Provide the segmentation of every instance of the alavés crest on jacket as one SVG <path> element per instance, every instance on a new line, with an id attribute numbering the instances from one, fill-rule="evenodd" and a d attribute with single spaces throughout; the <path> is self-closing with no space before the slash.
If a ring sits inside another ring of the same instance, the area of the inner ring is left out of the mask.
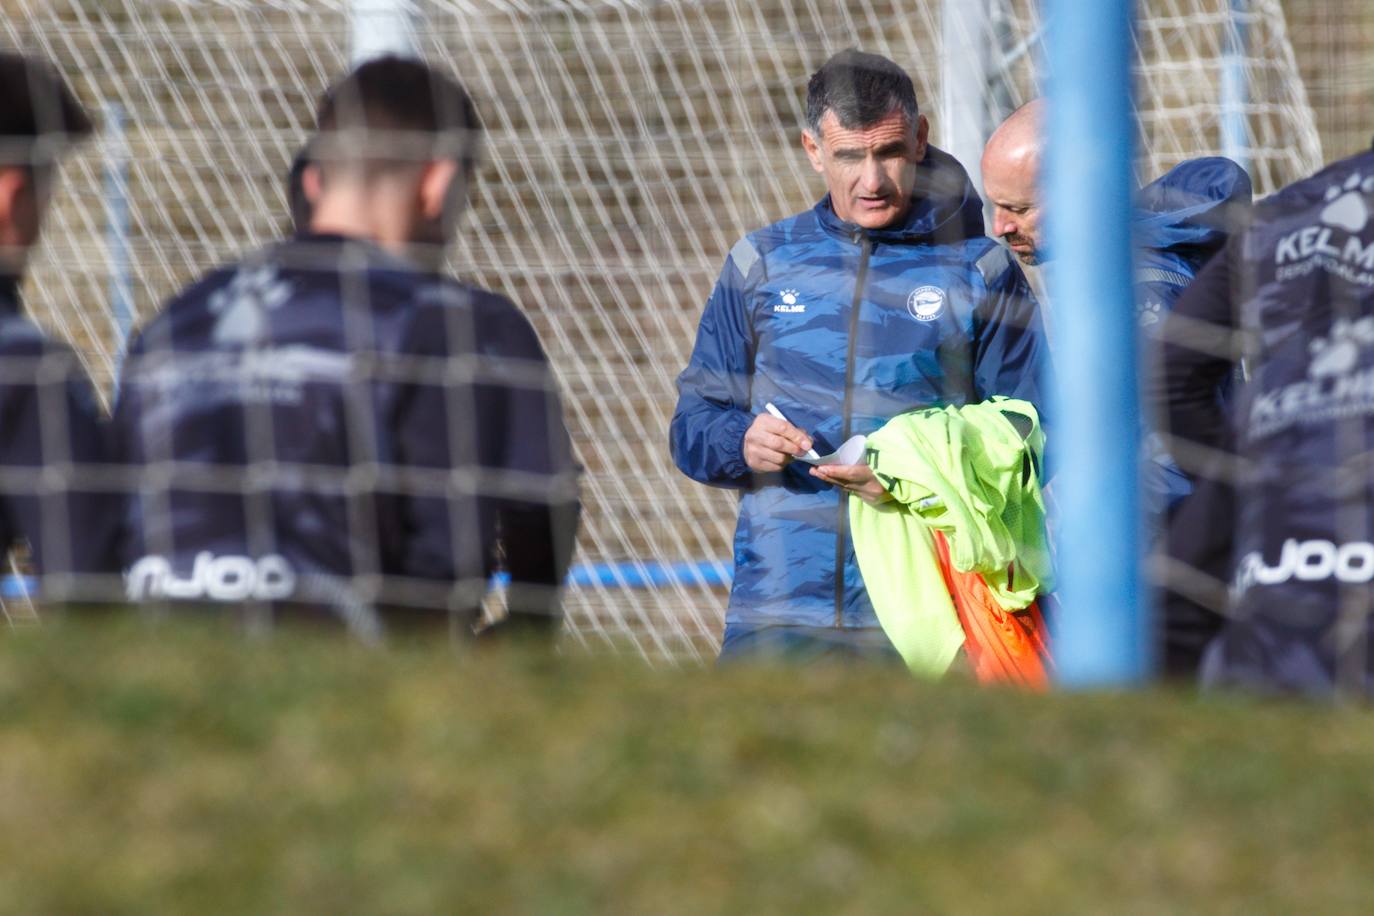
<path id="1" fill-rule="evenodd" d="M 943 310 L 945 301 L 945 293 L 940 287 L 925 285 L 916 288 L 907 299 L 907 309 L 914 318 L 921 321 L 931 321 L 937 318 Z"/>

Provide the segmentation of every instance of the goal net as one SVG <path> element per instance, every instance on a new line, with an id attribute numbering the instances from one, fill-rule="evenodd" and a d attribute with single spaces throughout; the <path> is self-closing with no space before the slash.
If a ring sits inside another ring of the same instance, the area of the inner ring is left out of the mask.
<path id="1" fill-rule="evenodd" d="M 509 295 L 532 319 L 557 371 L 584 476 L 582 531 L 567 607 L 570 637 L 587 644 L 629 646 L 656 660 L 710 657 L 718 643 L 731 565 L 734 496 L 689 482 L 670 463 L 665 433 L 701 309 L 731 245 L 744 233 L 810 206 L 823 190 L 798 148 L 806 79 L 831 53 L 852 45 L 892 57 L 912 74 L 938 146 L 958 130 L 977 136 L 1038 92 L 1041 22 L 1034 4 L 1023 0 L 860 0 L 844 4 L 783 0 L 424 0 L 409 7 L 419 52 L 456 72 L 476 97 L 488 134 L 484 163 L 450 268 L 462 278 Z M 310 130 L 313 101 L 348 64 L 354 6 L 318 0 L 0 0 L 0 43 L 54 59 L 103 123 L 98 138 L 72 159 L 26 290 L 30 313 L 81 351 L 98 386 L 108 394 L 125 333 L 192 276 L 286 232 L 285 172 Z M 1138 10 L 1139 175 L 1146 181 L 1185 158 L 1226 153 L 1245 159 L 1261 195 L 1316 169 L 1321 148 L 1277 0 L 1254 0 L 1238 15 L 1227 0 L 1144 0 Z M 955 50 L 973 46 L 984 54 L 977 83 L 951 86 Z M 980 15 L 947 22 L 943 10 L 967 3 Z"/>

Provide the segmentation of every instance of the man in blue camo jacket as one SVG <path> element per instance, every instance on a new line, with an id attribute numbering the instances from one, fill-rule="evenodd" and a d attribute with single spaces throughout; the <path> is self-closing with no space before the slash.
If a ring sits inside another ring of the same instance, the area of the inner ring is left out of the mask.
<path id="1" fill-rule="evenodd" d="M 891 60 L 849 49 L 831 58 L 809 80 L 803 149 L 829 191 L 814 208 L 749 234 L 733 247 L 704 311 L 690 362 L 678 379 L 679 398 L 669 435 L 677 467 L 699 482 L 740 491 L 740 509 L 734 543 L 735 567 L 721 658 L 780 653 L 794 659 L 893 655 L 867 596 L 847 530 L 847 499 L 882 500 L 884 493 L 865 464 L 814 468 L 792 461 L 811 448 L 827 454 L 855 433 L 871 433 L 902 411 L 1008 395 L 1039 403 L 1039 379 L 1046 353 L 1039 313 L 1024 277 L 1005 249 L 984 236 L 981 202 L 958 161 L 931 145 L 909 76 Z M 788 420 L 768 414 L 772 402 Z"/>

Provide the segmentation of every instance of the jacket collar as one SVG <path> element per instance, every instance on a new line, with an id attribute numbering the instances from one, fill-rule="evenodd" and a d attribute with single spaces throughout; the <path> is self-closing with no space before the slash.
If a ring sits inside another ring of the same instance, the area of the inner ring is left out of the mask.
<path id="1" fill-rule="evenodd" d="M 306 232 L 296 233 L 290 243 L 310 248 L 316 252 L 347 248 L 365 257 L 367 269 L 391 270 L 412 273 L 432 273 L 416 262 L 388 251 L 372 240 L 359 236 L 350 236 L 333 233 L 319 233 Z"/>
<path id="2" fill-rule="evenodd" d="M 982 202 L 962 165 L 949 154 L 931 145 L 927 147 L 927 154 L 918 166 L 911 207 L 899 223 L 877 230 L 866 230 L 836 216 L 829 193 L 816 204 L 813 211 L 823 229 L 834 236 L 856 241 L 865 236 L 874 241 L 892 244 L 912 244 L 923 243 L 948 244 L 984 236 Z"/>

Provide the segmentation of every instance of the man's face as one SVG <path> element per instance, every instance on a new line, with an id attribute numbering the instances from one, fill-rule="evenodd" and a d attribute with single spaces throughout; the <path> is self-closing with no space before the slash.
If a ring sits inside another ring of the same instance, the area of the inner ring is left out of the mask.
<path id="1" fill-rule="evenodd" d="M 842 127 L 833 111 L 826 111 L 820 122 L 819 138 L 809 130 L 803 132 L 803 146 L 815 170 L 823 175 L 837 216 L 867 229 L 883 229 L 901 220 L 909 211 L 917 166 L 926 154 L 928 123 L 922 115 L 914 126 L 901 111 L 895 111 L 871 125 L 853 129 Z"/>
<path id="2" fill-rule="evenodd" d="M 1027 157 L 1020 157 L 1009 161 L 1001 158 L 985 157 L 982 164 L 985 196 L 993 206 L 993 234 L 1005 241 L 1023 264 L 1033 266 L 1045 261 L 1045 251 L 1041 234 L 1040 218 L 1041 214 L 1037 192 L 1037 165 Z"/>

